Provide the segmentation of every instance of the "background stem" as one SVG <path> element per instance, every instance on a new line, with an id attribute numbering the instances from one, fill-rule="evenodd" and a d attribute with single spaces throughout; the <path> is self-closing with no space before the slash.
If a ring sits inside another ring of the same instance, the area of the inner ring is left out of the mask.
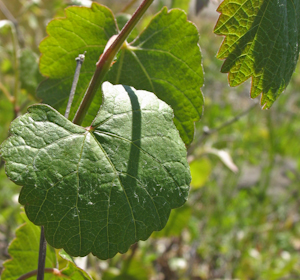
<path id="1" fill-rule="evenodd" d="M 79 54 L 79 56 L 75 59 L 77 64 L 76 67 L 74 76 L 68 102 L 65 113 L 64 117 L 65 116 L 67 119 L 69 116 L 69 115 L 72 103 L 74 98 L 77 85 L 79 78 L 81 67 L 84 61 L 85 57 L 85 53 L 83 54 Z"/>

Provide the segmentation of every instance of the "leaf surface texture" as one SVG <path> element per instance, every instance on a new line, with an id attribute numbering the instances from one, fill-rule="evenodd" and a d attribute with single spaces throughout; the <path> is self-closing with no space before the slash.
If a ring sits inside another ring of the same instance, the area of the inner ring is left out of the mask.
<path id="1" fill-rule="evenodd" d="M 300 2 L 297 0 L 280 0 L 276 1 L 268 0 L 226 0 L 221 3 L 218 10 L 221 14 L 214 31 L 216 34 L 225 36 L 217 57 L 225 60 L 221 71 L 225 73 L 229 73 L 229 82 L 231 86 L 237 86 L 249 78 L 252 77 L 251 96 L 253 99 L 262 93 L 261 104 L 264 108 L 269 108 L 287 86 L 295 69 L 298 60 L 299 52 L 300 28 Z"/>
<path id="2" fill-rule="evenodd" d="M 19 200 L 25 207 L 26 213 L 30 220 L 38 225 L 44 225 L 46 238 L 53 247 L 63 249 L 72 256 L 84 256 L 91 252 L 101 259 L 111 258 L 118 252 L 123 253 L 127 251 L 130 245 L 138 241 L 147 239 L 153 231 L 161 230 L 167 222 L 171 209 L 183 205 L 187 198 L 191 178 L 186 158 L 186 149 L 173 122 L 173 113 L 171 108 L 152 93 L 144 91 L 137 91 L 133 88 L 119 85 L 114 86 L 107 82 L 103 86 L 104 101 L 90 128 L 84 128 L 73 124 L 59 113 L 47 105 L 36 105 L 29 107 L 28 113 L 13 121 L 10 131 L 12 135 L 1 147 L 1 153 L 6 163 L 6 171 L 11 180 L 23 186 Z"/>

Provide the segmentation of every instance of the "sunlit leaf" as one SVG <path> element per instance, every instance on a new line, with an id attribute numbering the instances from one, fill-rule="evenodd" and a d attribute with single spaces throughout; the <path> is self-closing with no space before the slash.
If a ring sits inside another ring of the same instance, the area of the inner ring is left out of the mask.
<path id="1" fill-rule="evenodd" d="M 40 50 L 42 54 L 40 61 L 40 70 L 43 75 L 49 78 L 40 85 L 37 91 L 37 96 L 43 99 L 43 102 L 50 105 L 64 113 L 70 92 L 75 70 L 76 64 L 75 58 L 80 54 L 86 53 L 84 62 L 82 66 L 74 100 L 74 107 L 71 111 L 70 117 L 72 118 L 89 84 L 89 82 L 95 70 L 95 65 L 103 51 L 105 46 L 110 38 L 118 32 L 115 20 L 111 11 L 107 8 L 94 2 L 91 8 L 83 7 L 70 7 L 65 10 L 66 18 L 53 19 L 48 25 L 47 30 L 48 36 L 40 43 Z M 94 100 L 99 106 L 102 99 L 100 89 Z"/>
<path id="2" fill-rule="evenodd" d="M 218 9 L 221 14 L 215 28 L 215 34 L 226 36 L 218 53 L 218 58 L 225 59 L 221 72 L 229 73 L 229 82 L 231 86 L 237 86 L 249 78 L 252 77 L 251 97 L 254 98 L 262 93 L 261 104 L 264 108 L 269 108 L 287 86 L 295 69 L 298 59 L 299 54 L 300 30 L 300 2 L 280 0 L 276 1 L 262 0 L 224 0 Z"/>

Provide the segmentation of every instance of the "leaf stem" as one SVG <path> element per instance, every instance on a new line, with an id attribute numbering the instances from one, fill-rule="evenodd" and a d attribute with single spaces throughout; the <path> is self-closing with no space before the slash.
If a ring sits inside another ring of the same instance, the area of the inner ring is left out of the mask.
<path id="1" fill-rule="evenodd" d="M 125 41 L 128 36 L 144 14 L 147 10 L 154 0 L 144 0 L 137 9 L 133 15 L 110 45 L 107 45 L 106 49 L 100 58 L 96 65 L 96 69 L 94 74 L 91 80 L 88 88 L 79 107 L 73 120 L 73 123 L 80 125 L 82 122 L 95 95 L 101 83 L 109 69 L 116 55 Z M 108 44 L 111 42 L 109 40 Z"/>
<path id="2" fill-rule="evenodd" d="M 50 273 L 56 276 L 56 277 L 60 277 L 69 278 L 68 276 L 62 274 L 61 271 L 56 268 L 45 268 L 44 271 L 46 273 Z M 25 274 L 24 274 L 17 279 L 18 280 L 24 280 L 29 278 L 35 275 L 37 275 L 38 271 L 39 270 L 34 270 L 29 272 Z"/>
<path id="3" fill-rule="evenodd" d="M 39 252 L 38 266 L 37 273 L 37 280 L 42 280 L 44 279 L 45 267 L 46 251 L 47 247 L 47 243 L 45 239 L 44 231 L 44 227 L 42 225 L 41 227 L 40 243 Z"/>
<path id="4" fill-rule="evenodd" d="M 67 106 L 64 117 L 65 116 L 67 119 L 69 116 L 69 115 L 72 103 L 74 98 L 77 85 L 79 78 L 81 67 L 84 61 L 86 52 L 83 53 L 85 54 L 79 54 L 77 58 L 75 59 L 76 61 L 77 62 L 74 76 L 71 89 Z"/>

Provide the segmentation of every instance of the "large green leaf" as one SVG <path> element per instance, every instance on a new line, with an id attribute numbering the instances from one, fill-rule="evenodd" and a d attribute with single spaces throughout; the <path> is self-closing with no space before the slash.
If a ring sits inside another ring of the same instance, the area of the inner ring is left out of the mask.
<path id="1" fill-rule="evenodd" d="M 217 57 L 221 59 L 226 59 L 222 67 L 222 72 L 229 73 L 229 82 L 232 87 L 240 84 L 252 76 L 251 98 L 255 98 L 262 93 L 261 103 L 264 108 L 269 108 L 289 83 L 292 74 L 296 66 L 299 54 L 300 32 L 300 2 L 280 0 L 276 1 L 266 0 L 224 0 L 218 9 L 221 14 L 215 28 L 215 34 L 226 36 L 220 49 Z"/>
<path id="2" fill-rule="evenodd" d="M 90 127 L 84 128 L 73 124 L 52 108 L 46 105 L 36 105 L 29 107 L 28 113 L 16 119 L 11 126 L 11 137 L 1 145 L 1 152 L 6 164 L 7 175 L 16 183 L 23 186 L 19 200 L 24 206 L 29 219 L 38 225 L 44 225 L 46 238 L 51 245 L 57 248 L 64 248 L 67 253 L 74 256 L 82 256 L 91 252 L 102 259 L 113 257 L 117 252 L 125 253 L 130 245 L 141 239 L 146 240 L 153 231 L 161 230 L 167 222 L 171 209 L 181 206 L 187 199 L 190 180 L 190 176 L 185 147 L 172 120 L 173 116 L 172 109 L 152 93 L 144 91 L 137 91 L 133 88 L 125 86 L 113 86 L 106 82 L 103 86 L 104 101 L 97 116 Z"/>
<path id="3" fill-rule="evenodd" d="M 195 25 L 187 21 L 186 15 L 183 11 L 175 9 L 168 12 L 165 8 L 153 18 L 149 25 L 135 41 L 130 44 L 125 44 L 118 55 L 117 60 L 105 79 L 115 84 L 119 83 L 133 86 L 138 89 L 148 90 L 154 93 L 173 108 L 175 117 L 174 121 L 184 142 L 188 144 L 192 141 L 194 132 L 194 122 L 200 119 L 202 113 L 203 97 L 200 88 L 203 84 L 203 76 L 201 64 L 201 54 L 198 44 L 199 36 Z M 87 50 L 86 57 L 76 92 L 75 104 L 71 112 L 72 118 L 88 85 L 98 59 L 103 50 L 104 45 L 113 34 L 118 33 L 111 13 L 103 12 L 106 8 L 94 3 L 92 9 L 75 7 L 66 9 L 67 18 L 52 21 L 48 26 L 47 31 L 49 35 L 42 43 L 40 47 L 42 54 L 40 66 L 42 73 L 51 78 L 41 84 L 38 90 L 38 96 L 42 98 L 44 102 L 63 112 L 68 98 L 75 68 L 74 58 L 79 54 Z M 100 91 L 96 96 L 91 107 L 88 112 L 83 125 L 89 125 L 96 115 L 102 100 Z M 88 24 L 83 18 L 89 17 L 95 18 L 95 24 Z M 85 24 L 88 33 L 78 28 L 81 24 Z M 105 27 L 101 27 L 105 23 Z"/>
<path id="4" fill-rule="evenodd" d="M 0 279 L 4 280 L 15 280 L 25 274 L 37 270 L 40 238 L 40 227 L 36 226 L 28 220 L 24 212 L 22 216 L 26 222 L 26 223 L 16 230 L 16 237 L 9 246 L 8 251 L 12 259 L 11 259 L 3 263 L 4 269 Z M 80 280 L 91 280 L 90 276 L 86 272 L 79 268 L 72 262 L 65 260 L 65 267 L 58 273 L 45 273 L 44 280 L 59 280 L 65 279 Z M 45 264 L 45 268 L 57 268 L 57 259 L 55 249 L 48 245 Z M 32 280 L 36 279 L 36 275 L 28 278 Z"/>

